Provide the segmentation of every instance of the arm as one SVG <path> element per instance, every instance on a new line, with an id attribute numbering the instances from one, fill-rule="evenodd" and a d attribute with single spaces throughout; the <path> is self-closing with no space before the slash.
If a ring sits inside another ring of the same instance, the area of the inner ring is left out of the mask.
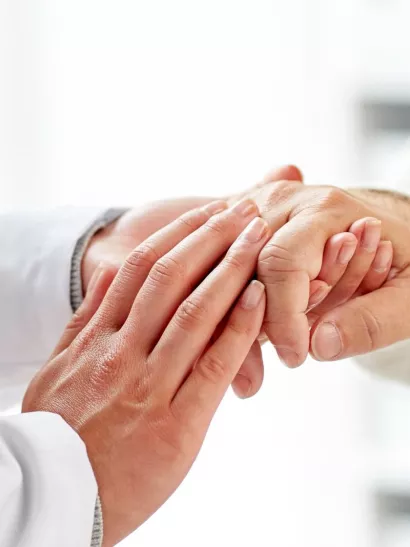
<path id="1" fill-rule="evenodd" d="M 112 214 L 104 215 L 103 211 L 96 209 L 62 208 L 47 212 L 26 212 L 0 215 L 0 300 L 1 304 L 0 321 L 0 384 L 1 388 L 0 411 L 14 404 L 21 396 L 27 383 L 35 371 L 46 361 L 72 313 L 70 302 L 70 283 L 74 294 L 76 286 L 72 264 L 77 242 L 94 227 L 94 231 L 105 222 L 112 220 Z"/>
<path id="2" fill-rule="evenodd" d="M 362 366 L 373 373 L 376 373 L 387 378 L 409 384 L 410 382 L 410 338 L 387 347 L 368 354 L 358 356 L 354 359 Z M 348 192 L 351 194 L 376 206 L 383 207 L 397 215 L 410 224 L 410 198 L 403 194 L 397 192 L 382 190 L 355 189 Z"/>
<path id="3" fill-rule="evenodd" d="M 51 547 L 57 545 L 63 547 L 99 545 L 91 542 L 97 493 L 97 486 L 84 444 L 80 438 L 64 421 L 61 417 L 50 413 L 39 412 L 35 413 L 0 418 L 0 544 L 5 547 Z"/>

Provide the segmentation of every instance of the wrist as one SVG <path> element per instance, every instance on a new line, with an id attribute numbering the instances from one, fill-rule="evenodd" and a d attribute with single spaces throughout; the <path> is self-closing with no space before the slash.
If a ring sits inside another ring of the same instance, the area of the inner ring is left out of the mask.
<path id="1" fill-rule="evenodd" d="M 349 189 L 347 192 L 366 204 L 380 209 L 395 216 L 399 220 L 410 223 L 410 197 L 395 191 L 380 189 Z"/>
<path id="2" fill-rule="evenodd" d="M 125 211 L 125 209 L 109 209 L 94 221 L 76 243 L 71 262 L 70 293 L 71 306 L 74 312 L 81 303 L 91 278 L 95 269 L 102 260 L 95 251 L 96 244 L 100 244 L 102 233 L 107 234 L 109 228 Z"/>
<path id="3" fill-rule="evenodd" d="M 90 238 L 83 252 L 80 272 L 83 296 L 85 295 L 91 279 L 96 269 L 101 261 L 101 255 L 100 248 L 105 245 L 110 238 L 111 237 L 117 223 L 117 219 L 105 227 L 97 230 Z"/>

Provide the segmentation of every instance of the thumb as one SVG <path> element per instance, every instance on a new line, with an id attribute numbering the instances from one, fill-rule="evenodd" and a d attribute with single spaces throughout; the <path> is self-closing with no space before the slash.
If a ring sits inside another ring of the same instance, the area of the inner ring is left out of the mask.
<path id="1" fill-rule="evenodd" d="M 90 321 L 98 309 L 102 301 L 118 270 L 115 266 L 109 264 L 101 263 L 96 269 L 91 277 L 86 295 L 82 303 L 69 322 L 53 353 L 53 357 L 57 355 L 67 348 Z"/>
<path id="2" fill-rule="evenodd" d="M 407 279 L 396 278 L 393 282 L 372 293 L 355 298 L 322 316 L 312 329 L 311 334 L 311 353 L 315 359 L 325 361 L 341 359 L 374 351 L 410 337 L 410 287 Z"/>
<path id="3" fill-rule="evenodd" d="M 283 180 L 293 181 L 297 181 L 303 183 L 303 175 L 299 168 L 293 165 L 280 166 L 282 167 L 275 168 L 268 172 L 263 179 L 262 183 L 266 184 Z"/>

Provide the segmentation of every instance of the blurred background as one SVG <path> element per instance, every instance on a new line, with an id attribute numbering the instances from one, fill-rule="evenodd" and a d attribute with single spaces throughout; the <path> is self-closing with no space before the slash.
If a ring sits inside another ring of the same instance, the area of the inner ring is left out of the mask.
<path id="1" fill-rule="evenodd" d="M 173 0 L 35 0 L 0 0 L 0 200 L 2 209 L 64 205 L 131 205 L 163 197 L 194 194 L 218 195 L 244 188 L 257 181 L 269 167 L 289 162 L 300 165 L 308 182 L 353 186 L 368 185 L 410 191 L 410 67 L 409 0 Z M 330 364 L 310 362 L 294 372 L 284 369 L 269 347 L 265 348 L 266 379 L 260 395 L 244 403 L 229 393 L 216 417 L 197 464 L 173 498 L 135 534 L 122 543 L 126 546 L 150 547 L 162 545 L 194 546 L 261 547 L 402 547 L 410 544 L 410 389 L 372 378 L 348 361 Z"/>

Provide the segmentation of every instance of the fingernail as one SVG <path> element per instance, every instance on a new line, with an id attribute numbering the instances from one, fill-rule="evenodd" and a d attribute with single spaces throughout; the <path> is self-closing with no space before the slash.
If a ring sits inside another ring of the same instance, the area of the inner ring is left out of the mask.
<path id="1" fill-rule="evenodd" d="M 344 265 L 348 264 L 354 255 L 357 247 L 357 242 L 349 242 L 351 243 L 347 243 L 343 244 L 338 254 L 336 261 L 339 264 Z"/>
<path id="2" fill-rule="evenodd" d="M 260 301 L 265 290 L 264 285 L 259 281 L 253 280 L 248 286 L 244 292 L 241 299 L 241 306 L 245 309 L 250 310 L 256 308 Z"/>
<path id="3" fill-rule="evenodd" d="M 373 270 L 377 272 L 382 273 L 386 271 L 390 265 L 392 259 L 393 249 L 391 241 L 382 241 L 379 245 L 375 258 L 372 265 Z"/>
<path id="4" fill-rule="evenodd" d="M 391 269 L 387 278 L 387 282 L 388 281 L 395 278 L 399 272 L 400 270 L 397 268 L 391 268 Z"/>
<path id="5" fill-rule="evenodd" d="M 381 226 L 381 221 L 377 219 L 371 219 L 366 222 L 363 232 L 361 240 L 361 246 L 369 252 L 375 252 L 378 246 L 380 238 Z"/>
<path id="6" fill-rule="evenodd" d="M 328 295 L 332 288 L 329 284 L 325 284 L 324 285 L 320 287 L 310 296 L 307 309 L 306 312 L 307 313 L 313 308 L 323 301 L 326 296 Z"/>
<path id="7" fill-rule="evenodd" d="M 250 380 L 242 374 L 238 374 L 235 378 L 234 383 L 233 381 L 232 387 L 235 393 L 239 398 L 244 399 L 249 397 L 252 387 Z"/>
<path id="8" fill-rule="evenodd" d="M 267 231 L 267 225 L 266 221 L 259 217 L 257 217 L 251 221 L 248 225 L 240 235 L 240 239 L 243 239 L 252 243 L 255 243 L 259 241 Z"/>
<path id="9" fill-rule="evenodd" d="M 283 363 L 287 366 L 291 368 L 297 367 L 300 363 L 300 361 L 299 357 L 296 352 L 287 348 L 275 346 L 278 356 Z"/>
<path id="10" fill-rule="evenodd" d="M 328 322 L 324 322 L 316 330 L 312 338 L 312 348 L 315 355 L 322 360 L 328 360 L 336 358 L 342 352 L 342 344 L 339 332 L 336 326 L 332 323 Z"/>
<path id="11" fill-rule="evenodd" d="M 242 216 L 247 217 L 250 213 L 255 212 L 257 212 L 257 208 L 256 203 L 251 200 L 247 199 L 239 202 L 234 205 L 231 209 L 231 211 Z"/>
<path id="12" fill-rule="evenodd" d="M 205 206 L 204 206 L 203 210 L 211 216 L 212 216 L 223 211 L 224 210 L 226 210 L 228 206 L 227 203 L 222 200 L 218 200 L 210 203 Z"/>

